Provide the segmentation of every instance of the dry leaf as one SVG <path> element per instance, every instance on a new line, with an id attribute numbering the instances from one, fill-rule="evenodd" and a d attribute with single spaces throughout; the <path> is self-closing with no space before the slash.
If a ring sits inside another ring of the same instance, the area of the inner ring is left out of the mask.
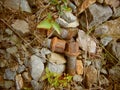
<path id="1" fill-rule="evenodd" d="M 96 2 L 96 0 L 85 0 L 82 4 L 79 10 L 79 15 L 81 13 L 92 4 Z"/>

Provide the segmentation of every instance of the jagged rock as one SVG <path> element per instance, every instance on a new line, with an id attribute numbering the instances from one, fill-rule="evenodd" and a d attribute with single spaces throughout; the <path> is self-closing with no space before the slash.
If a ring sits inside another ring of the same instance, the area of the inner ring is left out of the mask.
<path id="1" fill-rule="evenodd" d="M 29 66 L 32 78 L 37 81 L 38 81 L 41 76 L 44 69 L 44 64 L 42 62 L 41 58 L 37 57 L 36 55 L 32 55 L 30 61 L 30 66 Z"/>
<path id="2" fill-rule="evenodd" d="M 14 80 L 16 75 L 16 71 L 12 71 L 12 70 L 8 68 L 9 69 L 5 69 L 4 79 L 13 80 Z"/>
<path id="3" fill-rule="evenodd" d="M 58 64 L 62 64 L 66 63 L 66 59 L 64 58 L 65 57 L 60 54 L 54 53 L 52 53 L 47 55 L 49 62 Z"/>
<path id="4" fill-rule="evenodd" d="M 88 27 L 89 29 L 93 27 L 94 26 L 96 26 L 102 23 L 103 22 L 104 22 L 109 19 L 112 15 L 112 13 L 113 13 L 111 8 L 109 6 L 105 6 L 98 4 L 94 3 L 96 4 L 93 4 L 90 6 L 89 7 L 87 11 L 89 11 L 87 13 L 89 17 L 88 20 Z M 85 24 L 86 20 L 85 15 L 82 15 L 80 19 L 80 24 L 84 27 L 86 27 L 86 22 Z"/>
<path id="5" fill-rule="evenodd" d="M 84 51 L 88 51 L 90 53 L 96 53 L 96 44 L 94 40 L 89 36 L 86 34 L 85 33 L 83 30 L 79 30 L 78 32 L 78 36 L 77 41 L 79 43 L 80 49 L 81 47 Z"/>
<path id="6" fill-rule="evenodd" d="M 16 86 L 16 90 L 21 90 L 22 89 L 24 85 L 22 76 L 20 75 L 22 74 L 18 74 L 17 76 L 16 74 L 15 80 Z"/>
<path id="7" fill-rule="evenodd" d="M 21 34 L 25 34 L 31 32 L 29 30 L 29 26 L 27 22 L 23 20 L 18 19 L 15 21 L 14 22 L 11 26 Z"/>
<path id="8" fill-rule="evenodd" d="M 65 70 L 65 64 L 57 64 L 49 62 L 48 62 L 47 66 L 50 71 L 53 72 L 60 74 L 62 74 Z"/>
<path id="9" fill-rule="evenodd" d="M 97 71 L 93 66 L 89 66 L 85 68 L 85 80 L 84 81 L 87 88 L 91 88 L 93 84 L 97 83 Z"/>
<path id="10" fill-rule="evenodd" d="M 25 66 L 23 65 L 19 65 L 18 68 L 17 72 L 20 73 L 21 73 L 25 70 Z"/>

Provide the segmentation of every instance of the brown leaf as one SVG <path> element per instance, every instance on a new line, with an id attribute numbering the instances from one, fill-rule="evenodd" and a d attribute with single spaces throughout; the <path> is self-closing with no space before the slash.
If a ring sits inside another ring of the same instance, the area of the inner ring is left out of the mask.
<path id="1" fill-rule="evenodd" d="M 81 13 L 92 4 L 96 2 L 96 0 L 84 0 L 84 1 L 79 9 L 79 15 Z"/>

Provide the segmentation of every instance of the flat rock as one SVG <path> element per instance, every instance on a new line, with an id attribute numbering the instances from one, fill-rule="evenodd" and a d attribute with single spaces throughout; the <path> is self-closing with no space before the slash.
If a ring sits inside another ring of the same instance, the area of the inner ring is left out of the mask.
<path id="1" fill-rule="evenodd" d="M 97 71 L 93 66 L 89 66 L 85 68 L 85 83 L 87 88 L 93 87 L 91 86 L 96 83 L 97 83 Z"/>
<path id="2" fill-rule="evenodd" d="M 80 49 L 81 47 L 84 51 L 88 51 L 90 53 L 94 53 L 92 54 L 96 53 L 96 42 L 82 30 L 80 30 L 78 31 L 78 35 L 77 42 L 79 43 Z"/>
<path id="3" fill-rule="evenodd" d="M 107 36 L 112 37 L 114 37 L 114 35 L 119 36 L 120 36 L 120 24 L 119 26 L 120 22 L 120 18 L 118 18 L 114 20 L 107 21 L 103 24 L 99 25 L 95 30 L 95 32 L 94 32 L 96 36 L 101 37 Z"/>
<path id="4" fill-rule="evenodd" d="M 14 10 L 18 10 L 25 11 L 31 13 L 31 9 L 27 1 L 28 0 L 5 0 L 4 4 L 5 6 Z"/>
<path id="5" fill-rule="evenodd" d="M 83 64 L 81 60 L 76 60 L 76 70 L 77 74 L 82 75 L 83 73 Z"/>
<path id="6" fill-rule="evenodd" d="M 14 22 L 11 26 L 20 33 L 23 34 L 29 33 L 30 31 L 29 30 L 29 26 L 27 22 L 23 20 L 18 19 L 15 21 Z"/>
<path id="7" fill-rule="evenodd" d="M 13 80 L 14 80 L 14 79 L 16 75 L 16 71 L 12 71 L 12 70 L 8 68 L 9 69 L 5 69 L 4 79 Z"/>
<path id="8" fill-rule="evenodd" d="M 89 17 L 89 18 L 88 22 L 89 20 L 88 27 L 89 29 L 93 27 L 94 26 L 96 26 L 102 23 L 103 22 L 104 22 L 109 19 L 112 15 L 112 13 L 113 13 L 111 8 L 108 6 L 104 6 L 100 4 L 95 4 L 97 3 L 90 5 L 87 11 L 89 11 L 87 13 Z M 86 15 L 83 15 L 80 20 L 80 24 L 84 27 L 86 27 L 85 21 L 86 23 L 85 19 L 86 21 L 85 16 Z"/>
<path id="9" fill-rule="evenodd" d="M 32 55 L 30 61 L 30 66 L 29 66 L 32 78 L 37 81 L 38 81 L 41 76 L 44 69 L 44 64 L 42 62 L 41 58 L 37 57 L 36 55 Z"/>
<path id="10" fill-rule="evenodd" d="M 66 63 L 66 59 L 64 58 L 65 57 L 60 54 L 54 53 L 52 53 L 48 55 L 47 54 L 49 62 L 58 64 L 62 64 Z"/>
<path id="11" fill-rule="evenodd" d="M 57 23 L 59 23 L 62 27 L 67 28 L 72 27 L 76 27 L 80 24 L 79 23 L 76 16 L 71 13 L 73 12 L 69 11 L 65 11 L 67 12 L 63 12 L 63 14 L 61 15 L 62 16 L 56 19 Z"/>
<path id="12" fill-rule="evenodd" d="M 18 74 L 18 76 L 17 74 L 15 78 L 16 86 L 16 90 L 21 90 L 23 88 L 24 84 L 23 83 L 23 79 L 21 75 L 22 74 Z"/>
<path id="13" fill-rule="evenodd" d="M 50 71 L 53 72 L 60 74 L 62 74 L 65 70 L 65 64 L 57 64 L 49 62 L 48 62 L 47 66 Z"/>

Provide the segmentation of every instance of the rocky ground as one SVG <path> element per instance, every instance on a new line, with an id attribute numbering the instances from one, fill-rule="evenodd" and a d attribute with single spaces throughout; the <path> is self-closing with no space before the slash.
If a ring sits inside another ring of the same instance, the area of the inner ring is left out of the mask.
<path id="1" fill-rule="evenodd" d="M 0 90 L 120 90 L 120 0 L 0 0 Z"/>

